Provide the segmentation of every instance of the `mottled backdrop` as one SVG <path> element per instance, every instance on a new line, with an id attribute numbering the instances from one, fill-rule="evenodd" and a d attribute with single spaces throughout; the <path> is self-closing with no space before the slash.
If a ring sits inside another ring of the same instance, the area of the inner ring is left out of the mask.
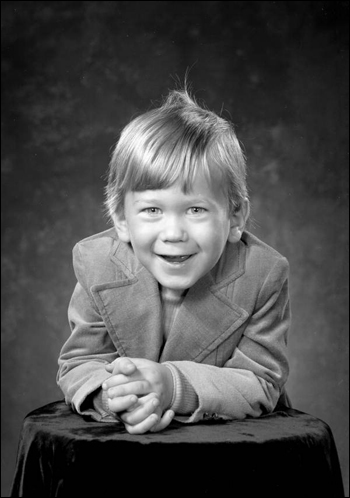
<path id="1" fill-rule="evenodd" d="M 24 415 L 39 406 L 63 398 L 55 382 L 58 352 L 69 333 L 66 310 L 75 282 L 71 264 L 71 249 L 77 240 L 108 227 L 102 212 L 103 190 L 111 149 L 122 127 L 139 112 L 147 109 L 188 73 L 196 97 L 235 123 L 237 134 L 244 145 L 248 161 L 253 215 L 251 230 L 290 259 L 293 324 L 289 339 L 291 371 L 288 387 L 295 407 L 326 421 L 332 427 L 341 461 L 345 486 L 348 491 L 348 75 L 348 2 L 296 1 L 100 1 L 6 1 L 2 3 L 2 249 L 3 288 L 2 329 L 2 496 L 8 496 L 14 469 L 19 433 Z"/>

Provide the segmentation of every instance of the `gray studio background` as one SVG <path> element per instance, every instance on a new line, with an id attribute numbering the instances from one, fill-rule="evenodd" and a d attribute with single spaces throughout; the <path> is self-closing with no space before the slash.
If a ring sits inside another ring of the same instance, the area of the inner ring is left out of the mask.
<path id="1" fill-rule="evenodd" d="M 197 98 L 235 123 L 237 134 L 244 145 L 248 161 L 253 223 L 250 230 L 290 259 L 293 320 L 289 341 L 291 371 L 288 388 L 294 407 L 320 418 L 330 425 L 337 444 L 346 490 L 348 494 L 348 49 L 348 2 L 294 1 L 169 1 L 152 2 L 6 1 L 2 3 L 2 419 L 2 496 L 8 496 L 14 471 L 18 440 L 23 418 L 29 411 L 63 397 L 56 385 L 57 356 L 68 335 L 67 308 L 75 283 L 71 262 L 71 249 L 78 240 L 108 227 L 102 212 L 104 177 L 112 148 L 122 127 L 140 111 L 144 111 L 184 77 L 187 68 Z"/>

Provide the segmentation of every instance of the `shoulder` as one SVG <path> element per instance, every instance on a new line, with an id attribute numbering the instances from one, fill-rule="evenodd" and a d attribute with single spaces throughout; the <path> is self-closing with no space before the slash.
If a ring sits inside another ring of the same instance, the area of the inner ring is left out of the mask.
<path id="1" fill-rule="evenodd" d="M 119 240 L 115 229 L 111 228 L 102 232 L 92 235 L 83 239 L 76 244 L 73 249 L 73 265 L 78 280 L 86 281 L 90 285 L 128 278 L 130 277 L 130 272 L 127 265 L 123 264 L 122 258 L 118 258 L 118 255 L 128 251 L 124 243 Z"/>
<path id="2" fill-rule="evenodd" d="M 261 268 L 267 270 L 272 267 L 276 265 L 281 266 L 288 266 L 288 262 L 286 258 L 275 249 L 267 244 L 251 233 L 247 231 L 243 233 L 241 241 L 244 245 L 246 249 L 246 264 L 250 265 L 257 268 Z"/>
<path id="3" fill-rule="evenodd" d="M 245 280 L 252 281 L 258 283 L 258 286 L 268 284 L 280 286 L 288 279 L 289 273 L 289 264 L 287 259 L 275 249 L 264 242 L 249 232 L 244 232 L 242 238 L 242 242 L 245 246 L 246 250 L 245 265 Z"/>
<path id="4" fill-rule="evenodd" d="M 79 253 L 83 256 L 93 258 L 101 258 L 108 257 L 113 247 L 118 245 L 119 241 L 115 228 L 111 228 L 102 232 L 89 236 L 81 240 L 75 245 L 73 249 L 73 253 Z"/>
<path id="5" fill-rule="evenodd" d="M 234 244 L 228 243 L 223 254 L 218 263 L 211 273 L 213 278 L 215 289 L 225 289 L 224 293 L 230 293 L 230 289 L 236 292 L 241 292 L 253 296 L 266 283 L 279 286 L 288 278 L 289 266 L 287 259 L 276 250 L 249 232 L 243 232 L 240 242 Z"/>
<path id="6" fill-rule="evenodd" d="M 230 255 L 226 254 L 225 258 L 227 262 L 224 269 L 228 277 L 220 282 L 220 291 L 224 293 L 229 300 L 244 309 L 250 314 L 259 302 L 263 302 L 273 294 L 278 295 L 283 287 L 288 283 L 289 265 L 287 259 L 276 250 L 249 232 L 244 232 L 240 241 L 238 244 L 229 244 L 228 251 Z M 232 268 L 236 269 L 232 273 Z"/>

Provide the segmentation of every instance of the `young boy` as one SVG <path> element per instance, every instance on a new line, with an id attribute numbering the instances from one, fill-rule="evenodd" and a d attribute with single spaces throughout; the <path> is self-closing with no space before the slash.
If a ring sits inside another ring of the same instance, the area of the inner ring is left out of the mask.
<path id="1" fill-rule="evenodd" d="M 69 307 L 69 319 L 72 333 L 60 352 L 57 380 L 67 401 L 79 414 L 92 416 L 95 420 L 122 423 L 130 434 L 159 431 L 167 427 L 174 415 L 183 422 L 195 422 L 205 419 L 258 417 L 274 410 L 278 400 L 286 401 L 284 387 L 288 374 L 286 353 L 287 333 L 290 323 L 288 287 L 288 264 L 285 258 L 245 230 L 249 210 L 244 157 L 231 124 L 214 113 L 199 106 L 185 91 L 171 91 L 162 105 L 137 117 L 122 132 L 111 159 L 106 203 L 114 228 L 79 242 L 72 251 L 77 283 Z"/>

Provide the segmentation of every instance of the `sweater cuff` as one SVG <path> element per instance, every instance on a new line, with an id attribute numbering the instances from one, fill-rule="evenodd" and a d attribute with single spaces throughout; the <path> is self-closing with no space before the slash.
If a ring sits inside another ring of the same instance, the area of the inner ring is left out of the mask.
<path id="1" fill-rule="evenodd" d="M 198 397 L 194 389 L 183 374 L 173 365 L 169 361 L 162 364 L 170 369 L 173 379 L 173 395 L 171 403 L 169 409 L 173 410 L 176 414 L 187 414 L 192 413 L 199 407 L 199 403 Z"/>

